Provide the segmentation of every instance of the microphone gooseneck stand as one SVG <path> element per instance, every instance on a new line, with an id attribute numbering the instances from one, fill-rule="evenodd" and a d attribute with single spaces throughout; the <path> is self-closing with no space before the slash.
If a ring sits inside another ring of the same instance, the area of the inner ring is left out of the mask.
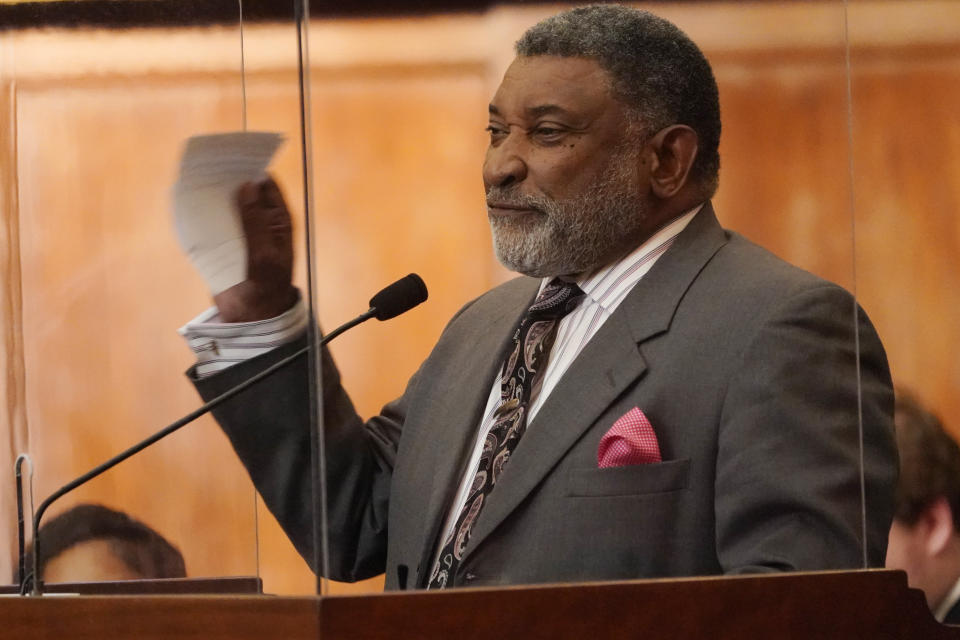
<path id="1" fill-rule="evenodd" d="M 194 411 L 58 489 L 41 503 L 33 516 L 33 547 L 32 572 L 28 575 L 24 573 L 24 553 L 22 535 L 20 544 L 21 594 L 26 593 L 28 582 L 32 582 L 31 595 L 37 596 L 42 595 L 42 581 L 39 570 L 40 546 L 39 528 L 42 517 L 51 504 L 61 497 L 200 417 L 267 377 L 290 364 L 303 355 L 314 349 L 314 345 L 308 345 L 206 403 Z M 427 299 L 427 290 L 422 280 L 415 274 L 410 274 L 380 291 L 371 300 L 369 310 L 337 328 L 322 338 L 316 346 L 321 347 L 348 330 L 372 318 L 386 320 L 401 314 Z M 18 482 L 18 509 L 22 532 L 22 492 L 20 488 L 20 459 L 16 469 Z"/>
<path id="2" fill-rule="evenodd" d="M 38 534 L 42 517 L 50 505 L 59 498 L 103 473 L 139 452 L 183 427 L 277 371 L 285 367 L 310 350 L 312 346 L 306 346 L 256 375 L 208 402 L 197 409 L 149 437 L 94 468 L 57 490 L 42 502 L 35 512 L 33 520 L 33 547 L 32 570 L 29 576 L 22 576 L 21 593 L 23 593 L 28 580 L 32 583 L 31 595 L 37 596 L 42 595 L 42 581 L 39 577 L 40 539 Z M 357 318 L 350 327 L 364 321 Z M 328 339 L 324 339 L 320 344 L 325 344 Z"/>

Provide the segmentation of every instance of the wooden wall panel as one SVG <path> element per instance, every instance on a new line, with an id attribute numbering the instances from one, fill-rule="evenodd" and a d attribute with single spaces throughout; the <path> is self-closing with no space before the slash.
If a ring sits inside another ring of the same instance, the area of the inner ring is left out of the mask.
<path id="1" fill-rule="evenodd" d="M 849 212 L 849 187 L 847 118 L 845 103 L 845 69 L 838 58 L 796 62 L 747 57 L 736 59 L 722 58 L 715 65 L 715 73 L 720 87 L 724 129 L 721 139 L 721 177 L 715 205 L 724 225 L 739 232 L 786 259 L 818 275 L 852 289 L 854 281 L 852 223 Z"/>
<path id="2" fill-rule="evenodd" d="M 37 498 L 42 498 L 69 480 L 195 407 L 198 400 L 181 375 L 192 360 L 174 329 L 206 305 L 207 293 L 175 246 L 167 198 L 182 140 L 213 122 L 238 124 L 235 80 L 212 78 L 203 83 L 168 83 L 145 79 L 112 79 L 20 87 L 18 109 L 23 314 L 27 409 L 31 453 L 37 461 Z M 208 418 L 175 435 L 77 491 L 55 511 L 79 501 L 96 501 L 127 508 L 183 547 L 191 575 L 248 574 L 256 572 L 254 492 L 226 439 Z"/>
<path id="3" fill-rule="evenodd" d="M 166 207 L 181 142 L 190 134 L 240 128 L 239 49 L 235 30 L 202 30 L 18 35 L 17 181 L 5 177 L 3 203 L 19 188 L 19 218 L 4 210 L 4 225 L 20 222 L 15 234 L 23 273 L 3 272 L 5 287 L 22 279 L 23 301 L 3 313 L 4 331 L 22 314 L 24 343 L 6 345 L 3 358 L 22 357 L 32 450 L 40 461 L 39 495 L 197 405 L 196 397 L 180 374 L 192 358 L 173 330 L 208 303 L 202 284 L 176 248 Z M 701 43 L 716 68 L 724 114 L 723 167 L 717 206 L 724 223 L 801 266 L 858 291 L 886 342 L 897 379 L 922 388 L 922 396 L 960 430 L 957 364 L 948 356 L 956 339 L 958 227 L 952 216 L 958 200 L 957 62 L 960 58 L 958 36 L 943 27 L 959 9 L 947 2 L 916 2 L 906 15 L 897 2 L 854 2 L 850 14 L 862 24 L 854 52 L 854 181 L 850 183 L 842 3 L 657 3 L 655 10 L 676 21 Z M 370 414 L 399 392 L 452 313 L 471 297 L 508 276 L 491 258 L 480 179 L 486 108 L 517 35 L 553 7 L 498 8 L 484 15 L 316 23 L 313 32 L 313 132 L 318 298 L 322 323 L 330 328 L 362 311 L 374 290 L 410 271 L 420 271 L 432 291 L 429 303 L 392 323 L 367 325 L 340 339 L 333 349 L 362 414 Z M 315 581 L 260 504 L 219 430 L 207 420 L 98 480 L 75 498 L 124 506 L 183 546 L 192 575 L 262 572 L 268 592 L 310 593 Z M 300 247 L 304 228 L 299 158 L 295 49 L 291 27 L 264 25 L 247 29 L 248 127 L 284 131 L 289 137 L 273 168 L 292 206 Z M 850 207 L 852 187 L 856 206 L 856 254 Z M 295 276 L 306 281 L 302 251 Z"/>
<path id="4" fill-rule="evenodd" d="M 0 342 L 0 403 L 0 479 L 0 513 L 9 514 L 0 530 L 0 582 L 12 572 L 11 554 L 16 548 L 14 469 L 14 462 L 19 453 L 27 449 L 28 443 L 25 415 L 24 366 L 22 334 L 18 199 L 15 114 L 16 106 L 16 86 L 4 63 L 0 59 L 0 334 L 3 338 Z M 6 54 L 4 41 L 0 35 L 0 53 Z M 24 470 L 29 488 L 28 465 Z"/>
<path id="5" fill-rule="evenodd" d="M 496 265 L 491 253 L 479 162 L 486 144 L 484 107 L 489 98 L 480 69 L 463 69 L 403 78 L 386 76 L 344 81 L 319 82 L 314 85 L 315 181 L 317 187 L 319 300 L 325 324 L 332 326 L 368 307 L 369 297 L 384 285 L 409 272 L 419 272 L 430 288 L 431 299 L 423 306 L 387 324 L 368 326 L 344 336 L 333 352 L 344 354 L 342 369 L 346 381 L 362 389 L 354 401 L 365 416 L 377 412 L 385 401 L 399 395 L 414 367 L 402 364 L 403 373 L 386 363 L 418 363 L 432 347 L 445 324 L 462 305 L 491 286 Z"/>
<path id="6" fill-rule="evenodd" d="M 960 161 L 960 49 L 925 51 L 893 50 L 855 57 L 853 76 L 858 292 L 883 337 L 896 383 L 914 391 L 925 404 L 939 414 L 949 429 L 960 437 L 960 328 Z"/>

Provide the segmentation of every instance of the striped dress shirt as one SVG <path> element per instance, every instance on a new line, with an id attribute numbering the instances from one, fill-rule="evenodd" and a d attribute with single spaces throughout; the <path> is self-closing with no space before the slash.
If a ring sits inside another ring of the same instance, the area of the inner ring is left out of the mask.
<path id="1" fill-rule="evenodd" d="M 219 310 L 215 307 L 210 307 L 178 330 L 183 337 L 197 358 L 195 374 L 198 378 L 203 378 L 223 370 L 239 362 L 255 357 L 294 340 L 306 330 L 308 323 L 307 307 L 299 298 L 297 303 L 282 315 L 264 320 L 240 323 L 224 323 L 219 320 Z"/>

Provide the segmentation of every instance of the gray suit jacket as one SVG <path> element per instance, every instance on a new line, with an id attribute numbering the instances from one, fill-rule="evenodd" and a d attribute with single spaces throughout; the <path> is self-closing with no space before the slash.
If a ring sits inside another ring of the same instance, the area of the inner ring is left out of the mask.
<path id="1" fill-rule="evenodd" d="M 897 465 L 892 425 L 893 395 L 884 349 L 863 311 L 859 312 L 861 396 L 858 401 L 853 299 L 846 291 L 792 266 L 721 226 L 707 205 L 610 317 L 565 374 L 528 428 L 480 515 L 453 584 L 473 586 L 769 571 L 853 568 L 883 563 Z M 492 382 L 521 314 L 535 296 L 539 281 L 519 277 L 470 302 L 453 318 L 403 394 L 366 423 L 356 415 L 327 353 L 324 359 L 330 578 L 353 581 L 386 571 L 387 588 L 425 585 L 442 523 L 450 506 Z M 276 376 L 215 413 L 266 502 L 306 559 L 314 557 L 306 365 Z M 663 463 L 599 469 L 596 454 L 600 437 L 633 406 L 648 416 L 660 442 Z M 207 399 L 298 347 L 294 344 L 196 384 Z M 858 406 L 862 408 L 866 542 L 862 535 Z"/>

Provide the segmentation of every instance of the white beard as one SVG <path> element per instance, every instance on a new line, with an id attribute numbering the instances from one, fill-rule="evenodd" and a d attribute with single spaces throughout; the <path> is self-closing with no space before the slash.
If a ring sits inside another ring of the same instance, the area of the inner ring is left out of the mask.
<path id="1" fill-rule="evenodd" d="M 636 165 L 633 154 L 621 152 L 614 155 L 605 170 L 581 193 L 570 199 L 556 200 L 543 196 L 522 195 L 514 188 L 491 187 L 487 192 L 488 200 L 506 203 L 516 207 L 533 210 L 534 214 L 515 219 L 489 215 L 495 253 L 499 261 L 508 269 L 533 277 L 550 277 L 585 273 L 602 267 L 622 252 L 630 249 L 630 241 L 638 237 L 639 231 L 648 215 L 648 205 L 641 196 L 633 172 Z"/>

